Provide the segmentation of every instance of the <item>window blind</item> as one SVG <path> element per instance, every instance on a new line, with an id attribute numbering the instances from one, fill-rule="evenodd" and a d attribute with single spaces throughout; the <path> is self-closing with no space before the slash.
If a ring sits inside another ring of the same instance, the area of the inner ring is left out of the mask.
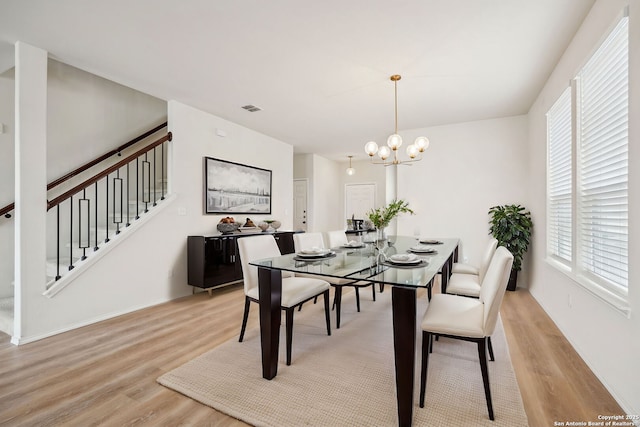
<path id="1" fill-rule="evenodd" d="M 580 123 L 578 171 L 579 181 L 578 202 L 579 266 L 583 273 L 594 275 L 598 281 L 617 293 L 626 293 L 628 286 L 628 18 L 624 17 L 578 75 L 579 87 Z"/>
<path id="2" fill-rule="evenodd" d="M 548 194 L 547 217 L 547 254 L 563 259 L 569 263 L 572 259 L 572 126 L 571 95 L 571 88 L 568 87 L 547 113 L 548 163 Z"/>

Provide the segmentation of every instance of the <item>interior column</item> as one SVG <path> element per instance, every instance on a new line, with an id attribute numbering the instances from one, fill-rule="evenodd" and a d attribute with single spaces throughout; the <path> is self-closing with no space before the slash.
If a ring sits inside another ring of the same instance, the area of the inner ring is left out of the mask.
<path id="1" fill-rule="evenodd" d="M 15 283 L 14 328 L 12 343 L 19 344 L 22 336 L 28 335 L 28 316 L 38 316 L 37 305 L 45 286 L 46 272 L 46 154 L 47 120 L 47 51 L 17 41 L 15 45 L 15 239 Z"/>

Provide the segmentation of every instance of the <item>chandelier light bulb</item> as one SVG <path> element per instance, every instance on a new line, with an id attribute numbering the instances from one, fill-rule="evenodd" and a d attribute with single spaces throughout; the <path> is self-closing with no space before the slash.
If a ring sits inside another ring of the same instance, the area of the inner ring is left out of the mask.
<path id="1" fill-rule="evenodd" d="M 407 146 L 406 151 L 407 155 L 412 159 L 414 159 L 419 153 L 420 152 L 418 147 L 414 144 L 410 144 L 412 145 Z"/>
<path id="2" fill-rule="evenodd" d="M 417 148 L 419 152 L 423 152 L 429 145 L 429 140 L 427 137 L 421 136 L 419 138 L 418 136 L 414 142 L 414 144 Z"/>
<path id="3" fill-rule="evenodd" d="M 402 137 L 397 134 L 393 134 L 388 137 L 387 144 L 391 149 L 395 151 L 396 150 L 402 145 Z"/>
<path id="4" fill-rule="evenodd" d="M 365 146 L 365 152 L 371 157 L 375 155 L 378 151 L 378 146 L 376 142 L 372 141 L 369 141 Z"/>
<path id="5" fill-rule="evenodd" d="M 379 157 L 383 160 L 386 160 L 389 156 L 391 153 L 391 149 L 387 146 L 382 146 L 381 148 L 380 146 L 378 153 Z"/>

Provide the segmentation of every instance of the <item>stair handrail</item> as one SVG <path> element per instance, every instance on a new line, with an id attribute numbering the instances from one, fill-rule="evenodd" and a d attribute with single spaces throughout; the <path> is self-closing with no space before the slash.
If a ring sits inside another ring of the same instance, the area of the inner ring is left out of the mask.
<path id="1" fill-rule="evenodd" d="M 81 166 L 61 177 L 53 181 L 47 185 L 47 191 L 61 184 L 85 171 L 99 163 L 116 154 L 120 155 L 122 151 L 140 141 L 155 133 L 169 124 L 165 122 L 114 149 Z M 0 209 L 0 216 L 6 215 L 10 217 L 9 213 L 15 209 L 15 203 L 12 203 Z"/>
<path id="2" fill-rule="evenodd" d="M 74 195 L 98 181 L 102 178 L 117 170 L 143 154 L 151 150 L 165 142 L 172 140 L 172 133 L 169 131 L 167 135 L 133 153 L 108 168 L 86 180 L 60 195 L 50 201 L 47 201 L 47 211 Z"/>
<path id="3" fill-rule="evenodd" d="M 6 217 L 10 217 L 9 212 L 13 211 L 15 207 L 15 203 L 12 203 L 0 209 L 0 216 L 7 215 L 9 215 Z"/>

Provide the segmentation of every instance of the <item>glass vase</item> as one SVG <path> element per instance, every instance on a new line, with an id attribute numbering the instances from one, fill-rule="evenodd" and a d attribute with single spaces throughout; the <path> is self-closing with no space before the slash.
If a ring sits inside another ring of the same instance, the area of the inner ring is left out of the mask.
<path id="1" fill-rule="evenodd" d="M 386 245 L 387 237 L 386 232 L 386 228 L 384 227 L 378 227 L 376 233 L 376 246 L 379 250 L 383 250 Z"/>

